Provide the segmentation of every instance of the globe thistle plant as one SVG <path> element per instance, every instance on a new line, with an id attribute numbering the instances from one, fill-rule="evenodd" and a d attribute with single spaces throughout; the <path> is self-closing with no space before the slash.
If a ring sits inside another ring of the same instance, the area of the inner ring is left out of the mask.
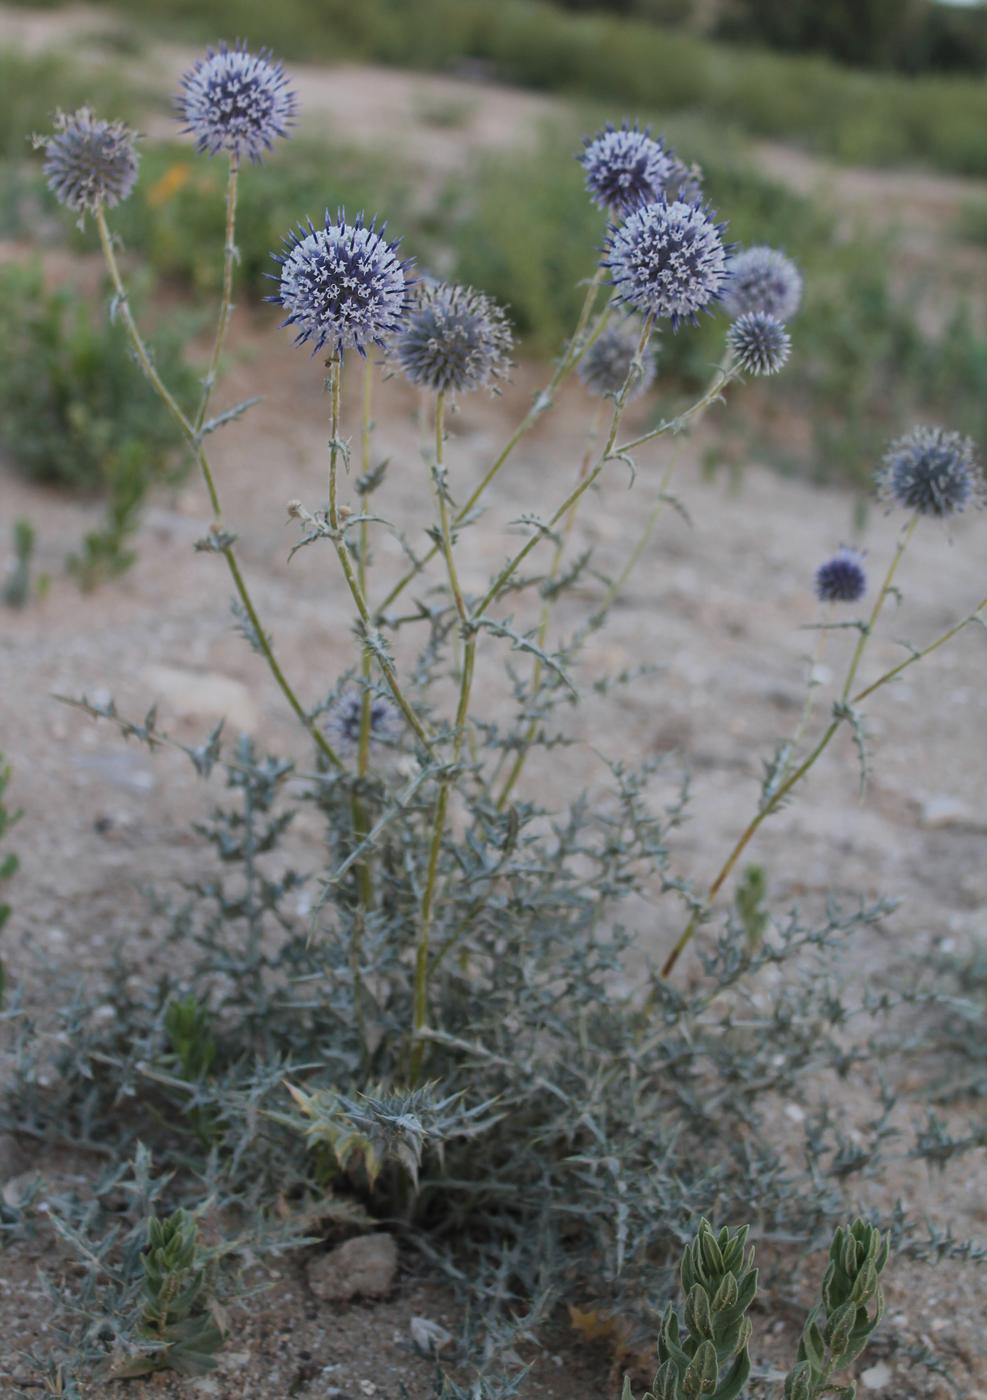
<path id="1" fill-rule="evenodd" d="M 610 272 L 617 300 L 645 315 L 670 320 L 674 330 L 685 318 L 695 322 L 697 313 L 719 297 L 726 270 L 727 252 L 722 239 L 722 228 L 703 205 L 660 199 L 633 212 L 622 225 L 611 227 L 603 264 Z"/>
<path id="2" fill-rule="evenodd" d="M 334 222 L 328 211 L 323 226 L 301 226 L 287 236 L 284 254 L 274 255 L 281 268 L 279 292 L 268 299 L 280 303 L 288 313 L 283 324 L 297 327 L 296 344 L 312 340 L 315 352 L 328 345 L 331 353 L 342 353 L 345 348 L 354 347 L 363 355 L 368 342 L 383 347 L 386 338 L 398 331 L 405 317 L 410 284 L 407 274 L 410 263 L 397 257 L 397 241 L 386 241 L 383 228 L 365 224 L 361 215 L 350 225 L 341 211 Z"/>
<path id="3" fill-rule="evenodd" d="M 406 377 L 414 384 L 437 393 L 456 393 L 487 387 L 493 388 L 509 369 L 513 339 L 506 315 L 500 307 L 487 296 L 469 287 L 432 282 L 422 286 L 404 325 L 394 341 L 393 350 Z"/>
<path id="4" fill-rule="evenodd" d="M 638 349 L 641 330 L 630 320 L 620 326 L 609 326 L 598 336 L 585 353 L 578 367 L 578 374 L 583 384 L 591 393 L 604 397 L 615 397 L 623 387 Z M 654 381 L 656 370 L 655 355 L 649 351 L 642 358 L 640 375 L 628 392 L 627 402 L 644 393 Z"/>
<path id="5" fill-rule="evenodd" d="M 353 755 L 359 746 L 364 691 L 354 686 L 335 697 L 328 707 L 324 728 L 335 749 Z M 393 743 L 401 731 L 400 717 L 396 707 L 382 695 L 372 693 L 370 700 L 370 741 L 372 745 Z"/>
<path id="6" fill-rule="evenodd" d="M 664 193 L 667 181 L 680 166 L 661 140 L 652 137 L 649 128 L 642 129 L 625 121 L 619 129 L 609 125 L 595 136 L 584 140 L 584 150 L 579 159 L 584 168 L 587 189 L 595 203 L 604 209 L 623 217 L 642 204 L 654 202 Z"/>
<path id="7" fill-rule="evenodd" d="M 783 322 L 789 321 L 798 312 L 803 290 L 803 279 L 796 265 L 782 252 L 766 246 L 755 246 L 739 252 L 730 259 L 727 278 L 722 295 L 725 309 L 734 318 L 752 312 L 763 312 Z"/>
<path id="8" fill-rule="evenodd" d="M 182 79 L 182 92 L 175 101 L 179 115 L 186 123 L 185 131 L 196 137 L 198 150 L 212 155 L 225 151 L 237 158 L 244 153 L 256 162 L 272 147 L 276 137 L 286 137 L 296 114 L 296 96 L 289 88 L 281 65 L 273 62 L 269 50 L 253 54 L 241 43 L 232 48 L 222 43 L 217 51 L 210 50 Z"/>
<path id="9" fill-rule="evenodd" d="M 842 547 L 819 567 L 815 577 L 815 591 L 820 603 L 854 603 L 860 600 L 866 591 L 867 581 L 863 557 L 859 551 L 846 547 Z"/>
<path id="10" fill-rule="evenodd" d="M 740 369 L 749 374 L 760 376 L 776 374 L 789 359 L 791 344 L 790 338 L 781 322 L 767 313 L 755 311 L 743 314 L 733 323 L 727 335 L 727 345 Z"/>
<path id="11" fill-rule="evenodd" d="M 42 140 L 46 157 L 43 169 L 49 189 L 61 204 L 79 213 L 94 212 L 101 207 L 113 207 L 129 196 L 136 182 L 138 170 L 138 157 L 135 134 L 121 122 L 111 122 L 96 118 L 88 107 L 84 107 L 69 115 L 59 113 L 55 119 L 55 133 Z"/>
<path id="12" fill-rule="evenodd" d="M 877 476 L 879 494 L 888 506 L 896 506 L 926 516 L 945 517 L 960 513 L 969 506 L 982 506 L 985 501 L 985 485 L 982 469 L 977 460 L 975 446 L 971 439 L 958 433 L 931 426 L 917 426 L 889 445 Z"/>

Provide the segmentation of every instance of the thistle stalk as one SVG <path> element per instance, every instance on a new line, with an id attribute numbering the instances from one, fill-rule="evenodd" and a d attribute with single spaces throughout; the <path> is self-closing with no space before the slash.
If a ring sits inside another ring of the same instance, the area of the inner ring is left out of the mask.
<path id="1" fill-rule="evenodd" d="M 914 534 L 919 516 L 915 513 L 902 531 L 869 618 L 861 627 L 834 716 L 809 754 L 767 799 L 743 831 L 709 887 L 702 907 L 694 910 L 684 930 L 670 952 L 661 970 L 661 976 L 666 979 L 673 971 L 681 953 L 691 940 L 703 918 L 709 911 L 744 851 L 765 820 L 779 808 L 789 794 L 811 770 L 848 717 L 849 706 L 874 691 L 885 679 L 861 692 L 850 702 L 850 694 L 866 648 L 889 595 L 903 555 Z M 968 618 L 937 640 L 927 651 L 941 645 L 965 625 Z M 907 662 L 893 670 L 898 675 Z"/>
<path id="2" fill-rule="evenodd" d="M 138 362 L 146 378 L 179 427 L 202 474 L 214 516 L 214 535 L 222 519 L 222 510 L 214 477 L 198 431 L 186 415 L 158 374 L 132 312 L 103 208 L 99 206 L 94 213 L 101 247 L 114 289 L 116 305 Z M 340 758 L 302 705 L 279 665 L 270 642 L 263 628 L 236 557 L 232 543 L 226 543 L 220 551 L 226 560 L 236 591 L 251 626 L 253 635 L 275 681 L 289 705 L 318 748 L 333 767 L 342 768 Z"/>
<path id="3" fill-rule="evenodd" d="M 234 267 L 237 256 L 235 237 L 239 166 L 239 154 L 236 149 L 230 152 L 225 211 L 224 261 L 221 300 L 213 346 L 208 369 L 203 381 L 203 393 L 194 422 L 195 433 L 200 433 L 206 419 L 209 403 L 217 380 L 219 366 L 233 310 L 232 300 Z"/>
<path id="4" fill-rule="evenodd" d="M 424 1058 L 425 1042 L 418 1037 L 427 1024 L 428 1004 L 428 979 L 430 936 L 440 858 L 448 807 L 449 786 L 461 759 L 475 666 L 476 630 L 463 594 L 455 561 L 444 475 L 444 429 L 445 395 L 440 392 L 435 399 L 435 462 L 432 474 L 437 507 L 442 552 L 445 560 L 449 584 L 463 636 L 464 650 L 453 738 L 451 771 L 439 775 L 439 788 L 435 805 L 425 887 L 422 899 L 415 967 L 414 1006 L 414 1041 L 412 1053 L 411 1082 L 417 1084 Z"/>
<path id="5" fill-rule="evenodd" d="M 366 778 L 369 768 L 372 709 L 372 698 L 370 690 L 371 656 L 365 647 L 361 653 L 361 668 L 362 688 L 357 754 L 357 774 L 359 783 Z M 373 373 L 372 361 L 368 356 L 364 366 L 361 402 L 361 478 L 365 480 L 370 470 L 370 444 Z M 369 855 L 357 865 L 357 877 L 362 911 L 369 912 L 373 901 L 373 878 Z M 364 517 L 360 522 L 357 576 L 361 591 L 366 597 L 369 539 L 368 523 Z M 355 844 L 359 846 L 367 834 L 367 821 L 361 794 L 354 789 L 351 805 Z M 365 517 L 367 513 L 367 496 L 360 494 L 360 516 Z M 359 980 L 359 968 L 357 963 L 354 977 Z"/>
<path id="6" fill-rule="evenodd" d="M 588 286 L 575 330 L 566 345 L 549 382 L 536 396 L 529 409 L 476 487 L 453 518 L 452 524 L 457 527 L 467 518 L 511 456 L 516 447 L 553 403 L 556 392 L 606 326 L 609 315 L 608 309 L 603 311 L 588 337 L 586 331 L 604 277 L 604 268 L 598 267 Z M 439 544 L 434 544 L 395 584 L 375 610 L 375 617 L 380 618 L 421 571 L 441 551 Z"/>
<path id="7" fill-rule="evenodd" d="M 369 634 L 374 630 L 369 609 L 347 545 L 340 529 L 340 520 L 337 502 L 338 461 L 344 450 L 344 445 L 340 438 L 341 360 L 338 354 L 330 357 L 327 362 L 328 376 L 327 385 L 330 394 L 331 408 L 328 487 L 329 499 L 328 517 L 335 551 L 352 598 L 366 633 L 365 646 L 369 644 Z M 412 731 L 429 753 L 433 751 L 432 740 L 404 694 L 392 665 L 381 648 L 375 652 L 378 664 L 395 701 Z"/>

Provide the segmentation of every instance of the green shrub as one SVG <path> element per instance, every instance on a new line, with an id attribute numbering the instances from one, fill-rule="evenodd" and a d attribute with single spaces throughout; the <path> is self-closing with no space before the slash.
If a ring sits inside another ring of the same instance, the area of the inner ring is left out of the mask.
<path id="1" fill-rule="evenodd" d="M 298 140 L 277 158 L 252 170 L 250 179 L 242 182 L 239 202 L 238 269 L 239 292 L 257 301 L 271 291 L 270 275 L 277 270 L 271 254 L 281 248 L 286 231 L 305 217 L 319 220 L 326 209 L 344 206 L 350 215 L 379 208 L 383 191 L 394 232 L 406 230 L 407 184 L 391 164 L 365 151 Z M 222 258 L 216 255 L 217 243 L 221 248 L 224 228 L 223 197 L 225 173 L 222 163 L 197 156 L 189 146 L 175 143 L 146 149 L 143 154 L 140 182 L 133 198 L 115 212 L 114 225 L 127 247 L 139 247 L 159 277 L 173 279 L 200 292 L 217 292 L 222 281 Z"/>
<path id="2" fill-rule="evenodd" d="M 598 13 L 575 15 L 533 0 L 415 0 L 322 1 L 284 0 L 277 6 L 254 0 L 144 0 L 140 19 L 175 36 L 176 31 L 213 41 L 217 34 L 247 34 L 255 44 L 268 43 L 282 56 L 332 62 L 357 57 L 413 67 L 447 69 L 477 58 L 491 65 L 499 77 L 543 90 L 566 92 L 618 102 L 623 110 L 698 111 L 753 134 L 798 142 L 842 160 L 870 162 L 920 161 L 968 174 L 987 174 L 987 149 L 981 137 L 987 121 L 987 90 L 977 79 L 916 79 L 848 70 L 826 58 L 731 46 L 640 20 Z M 131 0 L 114 0 L 130 16 Z"/>
<path id="3" fill-rule="evenodd" d="M 47 290 L 39 263 L 12 264 L 0 270 L 0 444 L 17 471 L 40 482 L 90 492 L 106 492 L 121 472 L 148 481 L 170 471 L 178 439 L 168 416 L 151 390 L 136 376 L 123 330 L 109 320 L 104 309 L 94 312 L 90 302 L 69 289 Z M 189 326 L 181 319 L 161 325 L 154 344 L 157 360 L 183 401 L 193 402 L 197 378 L 183 360 L 182 348 Z"/>
<path id="4" fill-rule="evenodd" d="M 98 103 L 122 118 L 130 118 L 136 110 L 131 88 L 112 70 L 83 70 L 60 54 L 25 54 L 13 48 L 0 49 L 0 159 L 17 159 L 26 156 L 31 134 L 49 129 L 53 110 L 60 108 L 70 110 L 95 102 L 94 93 L 98 93 Z"/>

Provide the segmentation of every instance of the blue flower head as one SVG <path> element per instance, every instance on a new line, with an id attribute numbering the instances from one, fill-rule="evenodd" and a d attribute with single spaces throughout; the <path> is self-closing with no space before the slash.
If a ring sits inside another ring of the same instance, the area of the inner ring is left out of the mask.
<path id="1" fill-rule="evenodd" d="M 43 144 L 46 157 L 43 170 L 49 188 L 60 203 L 82 215 L 103 206 L 113 207 L 129 196 L 137 180 L 138 156 L 135 145 L 136 137 L 123 123 L 100 120 L 84 106 L 71 115 L 60 113 L 55 117 L 55 133 L 46 138 L 37 138 L 37 144 Z"/>
<path id="2" fill-rule="evenodd" d="M 297 96 L 290 90 L 281 65 L 274 62 L 268 49 L 252 55 L 241 42 L 232 48 L 222 43 L 217 50 L 209 50 L 182 79 L 183 92 L 175 99 L 177 111 L 186 124 L 185 130 L 196 137 L 198 150 L 214 155 L 224 150 L 237 157 L 244 153 L 256 162 L 272 147 L 276 137 L 286 137 L 297 112 Z"/>
<path id="3" fill-rule="evenodd" d="M 359 746 L 363 701 L 363 689 L 352 686 L 335 697 L 329 704 L 324 728 L 334 747 L 348 754 L 354 754 Z M 370 701 L 370 741 L 372 745 L 393 743 L 400 735 L 401 723 L 397 707 L 382 695 L 372 691 Z"/>
<path id="4" fill-rule="evenodd" d="M 866 591 L 867 583 L 863 557 L 858 551 L 843 546 L 817 569 L 815 580 L 815 589 L 818 599 L 824 603 L 854 603 L 860 600 Z"/>
<path id="5" fill-rule="evenodd" d="M 745 372 L 756 376 L 776 374 L 789 359 L 791 344 L 790 338 L 781 322 L 767 313 L 756 311 L 743 314 L 731 326 L 727 335 L 727 345 L 738 365 Z"/>
<path id="6" fill-rule="evenodd" d="M 642 204 L 654 202 L 664 193 L 667 182 L 680 166 L 661 140 L 652 137 L 648 128 L 642 129 L 625 121 L 619 129 L 609 125 L 595 136 L 584 140 L 584 150 L 578 158 L 585 169 L 586 186 L 594 202 L 611 213 L 623 216 Z"/>
<path id="7" fill-rule="evenodd" d="M 412 383 L 436 392 L 463 392 L 485 387 L 493 388 L 509 369 L 513 338 L 506 315 L 500 307 L 484 294 L 468 287 L 431 282 L 422 286 L 403 326 L 394 340 L 393 349 L 404 373 Z"/>
<path id="8" fill-rule="evenodd" d="M 796 314 L 802 298 L 803 280 L 797 267 L 786 255 L 772 248 L 759 245 L 737 252 L 728 263 L 728 276 L 723 289 L 723 304 L 729 315 L 736 317 L 752 312 L 763 312 L 782 322 L 787 322 Z"/>
<path id="9" fill-rule="evenodd" d="M 983 506 L 985 499 L 985 484 L 973 441 L 957 432 L 947 431 L 939 427 L 917 426 L 890 444 L 877 475 L 879 494 L 886 504 L 928 516 L 945 517 L 961 512 L 969 506 Z"/>
<path id="10" fill-rule="evenodd" d="M 595 339 L 580 361 L 578 373 L 583 384 L 591 393 L 604 397 L 614 397 L 622 390 L 640 342 L 641 328 L 629 318 L 623 325 L 609 326 Z M 642 359 L 643 371 L 628 393 L 628 401 L 645 392 L 654 381 L 656 371 L 655 354 L 648 348 Z"/>
<path id="11" fill-rule="evenodd" d="M 296 344 L 312 340 L 315 352 L 328 345 L 331 353 L 342 353 L 345 348 L 354 347 L 363 355 L 369 342 L 383 347 L 386 338 L 398 331 L 405 317 L 410 283 L 407 274 L 410 262 L 399 259 L 396 242 L 384 239 L 385 226 L 366 225 L 361 215 L 350 225 L 341 211 L 334 220 L 327 211 L 323 226 L 304 225 L 287 236 L 284 253 L 273 255 L 281 265 L 279 292 L 267 299 L 281 304 L 288 314 L 283 324 L 297 327 Z"/>
<path id="12" fill-rule="evenodd" d="M 683 319 L 696 320 L 696 314 L 719 296 L 724 278 L 728 253 L 722 239 L 723 228 L 705 206 L 677 201 L 670 203 L 664 198 L 633 211 L 623 224 L 611 226 L 603 264 L 610 272 L 617 300 L 645 315 L 670 320 L 674 330 Z"/>

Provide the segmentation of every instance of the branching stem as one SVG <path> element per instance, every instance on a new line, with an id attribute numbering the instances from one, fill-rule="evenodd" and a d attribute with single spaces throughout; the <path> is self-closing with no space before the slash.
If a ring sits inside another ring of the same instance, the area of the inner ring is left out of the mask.
<path id="1" fill-rule="evenodd" d="M 102 250 L 114 289 L 116 305 L 135 354 L 145 376 L 179 427 L 201 472 L 217 526 L 223 517 L 214 477 L 199 433 L 161 379 L 134 318 L 103 209 L 98 207 L 95 216 Z M 232 544 L 227 544 L 222 550 L 242 606 L 251 626 L 254 637 L 275 681 L 294 713 L 324 756 L 336 768 L 342 767 L 340 759 L 313 719 L 308 715 L 277 662 L 272 646 L 264 630 L 239 566 Z"/>

